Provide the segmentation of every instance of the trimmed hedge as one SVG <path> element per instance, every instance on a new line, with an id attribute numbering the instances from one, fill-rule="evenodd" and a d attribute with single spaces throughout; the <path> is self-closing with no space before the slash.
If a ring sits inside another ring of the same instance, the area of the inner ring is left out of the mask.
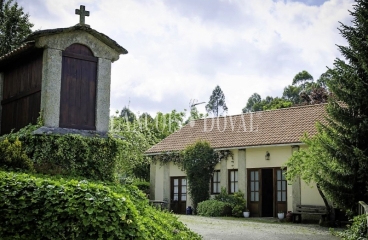
<path id="1" fill-rule="evenodd" d="M 223 202 L 211 199 L 212 200 L 207 200 L 199 203 L 197 209 L 197 211 L 198 215 L 205 216 L 213 217 L 226 216 L 231 215 L 231 205 L 228 203 Z"/>
<path id="2" fill-rule="evenodd" d="M 67 180 L 59 178 L 46 176 L 34 176 L 26 174 L 0 171 L 0 236 L 4 239 L 201 239 L 199 235 L 192 232 L 168 212 L 162 212 L 150 207 L 144 195 L 135 187 L 108 186 L 101 183 L 73 180 Z"/>
<path id="3" fill-rule="evenodd" d="M 76 134 L 58 135 L 50 135 L 46 134 L 40 135 L 34 135 L 31 133 L 40 126 L 30 125 L 23 128 L 17 132 L 2 136 L 0 142 L 8 141 L 15 144 L 18 138 L 21 143 L 22 152 L 24 152 L 33 163 L 36 172 L 54 175 L 58 175 L 81 176 L 93 180 L 114 181 L 118 170 L 121 151 L 123 151 L 126 145 L 122 140 L 109 137 L 105 138 L 95 137 L 85 137 Z M 0 153 L 2 151 L 0 143 Z"/>

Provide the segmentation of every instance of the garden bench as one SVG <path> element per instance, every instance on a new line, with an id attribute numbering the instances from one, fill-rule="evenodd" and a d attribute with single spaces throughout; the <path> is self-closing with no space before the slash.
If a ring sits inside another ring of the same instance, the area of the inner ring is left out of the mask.
<path id="1" fill-rule="evenodd" d="M 328 213 L 325 206 L 304 205 L 297 205 L 296 210 L 296 212 L 293 212 L 292 218 L 294 223 L 301 223 L 302 219 L 302 215 L 320 215 L 323 222 L 325 219 Z"/>
<path id="2" fill-rule="evenodd" d="M 167 206 L 168 202 L 164 200 L 149 200 L 149 203 L 154 206 L 155 206 L 160 209 L 163 210 L 163 209 L 167 209 Z"/>

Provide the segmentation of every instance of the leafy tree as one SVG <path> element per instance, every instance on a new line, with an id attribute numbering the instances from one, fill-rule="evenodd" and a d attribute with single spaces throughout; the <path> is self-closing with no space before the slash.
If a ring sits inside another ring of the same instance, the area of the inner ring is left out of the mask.
<path id="1" fill-rule="evenodd" d="M 33 24 L 29 22 L 29 15 L 24 13 L 23 8 L 19 6 L 17 2 L 13 3 L 13 0 L 0 0 L 0 56 L 5 54 L 18 47 L 22 41 L 28 35 L 32 32 L 31 29 L 33 26 Z"/>
<path id="2" fill-rule="evenodd" d="M 217 156 L 215 152 L 208 142 L 204 141 L 198 141 L 193 144 L 186 147 L 182 152 L 182 162 L 181 162 L 183 170 L 186 172 L 188 183 L 189 192 L 191 196 L 193 204 L 194 209 L 198 209 L 197 208 L 198 203 L 210 199 L 209 187 L 209 183 L 211 179 L 215 166 L 219 161 Z"/>
<path id="3" fill-rule="evenodd" d="M 222 115 L 223 112 L 227 112 L 228 109 L 225 102 L 225 96 L 223 92 L 219 86 L 216 86 L 216 87 L 213 91 L 209 101 L 207 105 L 206 104 L 206 109 L 208 113 L 212 113 L 213 115 L 217 117 L 217 116 Z M 222 108 L 222 112 L 220 115 L 221 107 Z"/>
<path id="4" fill-rule="evenodd" d="M 135 115 L 129 108 L 125 106 L 122 110 L 120 114 L 120 117 L 122 117 L 126 119 L 131 123 L 132 123 L 136 120 L 136 116 Z"/>
<path id="5" fill-rule="evenodd" d="M 286 108 L 291 107 L 293 103 L 291 101 L 276 97 L 277 98 L 273 98 L 272 101 L 271 101 L 267 103 L 263 106 L 263 110 L 271 110 L 275 109 Z"/>
<path id="6" fill-rule="evenodd" d="M 367 86 L 368 78 L 368 60 L 367 55 L 368 47 L 365 43 L 368 32 L 368 0 L 357 0 L 351 12 L 353 19 L 351 27 L 341 23 L 340 32 L 348 42 L 348 46 L 338 46 L 339 50 L 346 60 L 336 59 L 334 63 L 334 68 L 330 69 L 327 84 L 328 88 L 333 94 L 328 103 L 327 110 L 327 124 L 320 123 L 318 129 L 318 133 L 312 142 L 306 142 L 317 146 L 308 151 L 304 160 L 306 161 L 305 168 L 300 171 L 304 172 L 310 172 L 317 169 L 311 167 L 318 161 L 318 173 L 324 177 L 316 179 L 321 188 L 330 198 L 335 203 L 339 206 L 344 208 L 353 210 L 359 200 L 368 202 L 368 122 L 368 90 Z"/>
<path id="7" fill-rule="evenodd" d="M 263 110 L 263 106 L 261 105 L 261 101 L 262 101 L 261 97 L 258 93 L 254 93 L 251 97 L 248 98 L 247 106 L 242 109 L 243 113 L 259 111 L 261 111 Z"/>
<path id="8" fill-rule="evenodd" d="M 292 84 L 294 86 L 299 86 L 303 89 L 301 90 L 307 90 L 307 89 L 313 82 L 314 81 L 312 76 L 307 71 L 303 70 L 302 72 L 297 73 L 293 79 Z"/>
<path id="9" fill-rule="evenodd" d="M 289 85 L 288 86 L 284 88 L 283 94 L 282 98 L 283 98 L 290 101 L 294 104 L 300 104 L 302 100 L 300 97 L 300 93 L 302 90 L 303 89 L 299 86 Z"/>
<path id="10" fill-rule="evenodd" d="M 204 118 L 208 116 L 208 114 L 204 114 L 199 112 L 197 108 L 194 106 L 192 106 L 190 111 L 190 115 L 187 120 L 186 120 L 184 124 L 188 124 L 190 121 Z"/>

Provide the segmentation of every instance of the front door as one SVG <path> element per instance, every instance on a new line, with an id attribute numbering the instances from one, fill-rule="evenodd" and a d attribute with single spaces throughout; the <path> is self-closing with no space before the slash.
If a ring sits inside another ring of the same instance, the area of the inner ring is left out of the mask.
<path id="1" fill-rule="evenodd" d="M 276 217 L 277 212 L 281 211 L 286 212 L 287 208 L 287 183 L 282 170 L 279 168 L 264 168 L 262 169 L 248 169 L 248 192 L 247 196 L 248 202 L 248 207 L 250 210 L 252 216 L 257 217 Z"/>
<path id="2" fill-rule="evenodd" d="M 184 214 L 186 213 L 186 209 L 187 189 L 187 181 L 185 177 L 171 177 L 171 209 L 174 213 L 179 214 Z"/>

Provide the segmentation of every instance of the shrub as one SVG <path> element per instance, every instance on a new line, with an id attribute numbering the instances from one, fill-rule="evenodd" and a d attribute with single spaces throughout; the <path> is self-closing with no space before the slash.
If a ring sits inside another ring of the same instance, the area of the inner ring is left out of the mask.
<path id="1" fill-rule="evenodd" d="M 222 186 L 220 194 L 216 195 L 214 198 L 215 200 L 223 202 L 228 204 L 231 208 L 232 215 L 237 217 L 241 217 L 243 213 L 246 209 L 246 201 L 244 198 L 244 194 L 240 191 L 236 192 L 233 194 L 228 194 L 226 188 L 223 188 Z"/>
<path id="2" fill-rule="evenodd" d="M 352 221 L 352 225 L 348 227 L 348 229 L 342 232 L 338 232 L 332 231 L 333 235 L 337 236 L 344 240 L 346 240 L 367 239 L 368 238 L 367 229 L 367 220 L 366 215 L 361 215 L 354 217 Z"/>
<path id="3" fill-rule="evenodd" d="M 148 205 L 143 194 L 135 187 L 110 186 L 99 183 L 58 178 L 54 177 L 34 176 L 22 173 L 0 172 L 0 236 L 4 239 L 201 239 L 198 235 L 189 230 L 170 213 L 158 211 Z"/>
<path id="4" fill-rule="evenodd" d="M 110 137 L 105 138 L 95 137 L 85 137 L 76 134 L 56 135 L 52 134 L 34 135 L 32 133 L 38 126 L 29 125 L 15 133 L 12 133 L 0 138 L 9 140 L 15 142 L 17 138 L 21 143 L 22 150 L 34 164 L 34 167 L 37 172 L 55 175 L 60 174 L 74 176 L 82 176 L 86 178 L 96 180 L 111 181 L 115 180 L 115 176 L 117 171 L 120 154 L 125 145 L 123 141 Z"/>
<path id="5" fill-rule="evenodd" d="M 150 183 L 145 181 L 134 181 L 133 184 L 135 186 L 140 190 L 147 194 L 149 194 L 150 188 Z"/>
<path id="6" fill-rule="evenodd" d="M 231 208 L 230 204 L 223 202 L 211 199 L 212 200 L 207 200 L 199 203 L 197 208 L 197 212 L 199 214 L 197 215 L 214 217 L 231 215 Z"/>
<path id="7" fill-rule="evenodd" d="M 11 142 L 6 138 L 2 140 L 0 140 L 0 168 L 11 169 L 20 169 L 33 171 L 33 163 L 28 157 L 25 152 L 22 148 L 22 144 L 17 137 L 13 142 Z"/>

